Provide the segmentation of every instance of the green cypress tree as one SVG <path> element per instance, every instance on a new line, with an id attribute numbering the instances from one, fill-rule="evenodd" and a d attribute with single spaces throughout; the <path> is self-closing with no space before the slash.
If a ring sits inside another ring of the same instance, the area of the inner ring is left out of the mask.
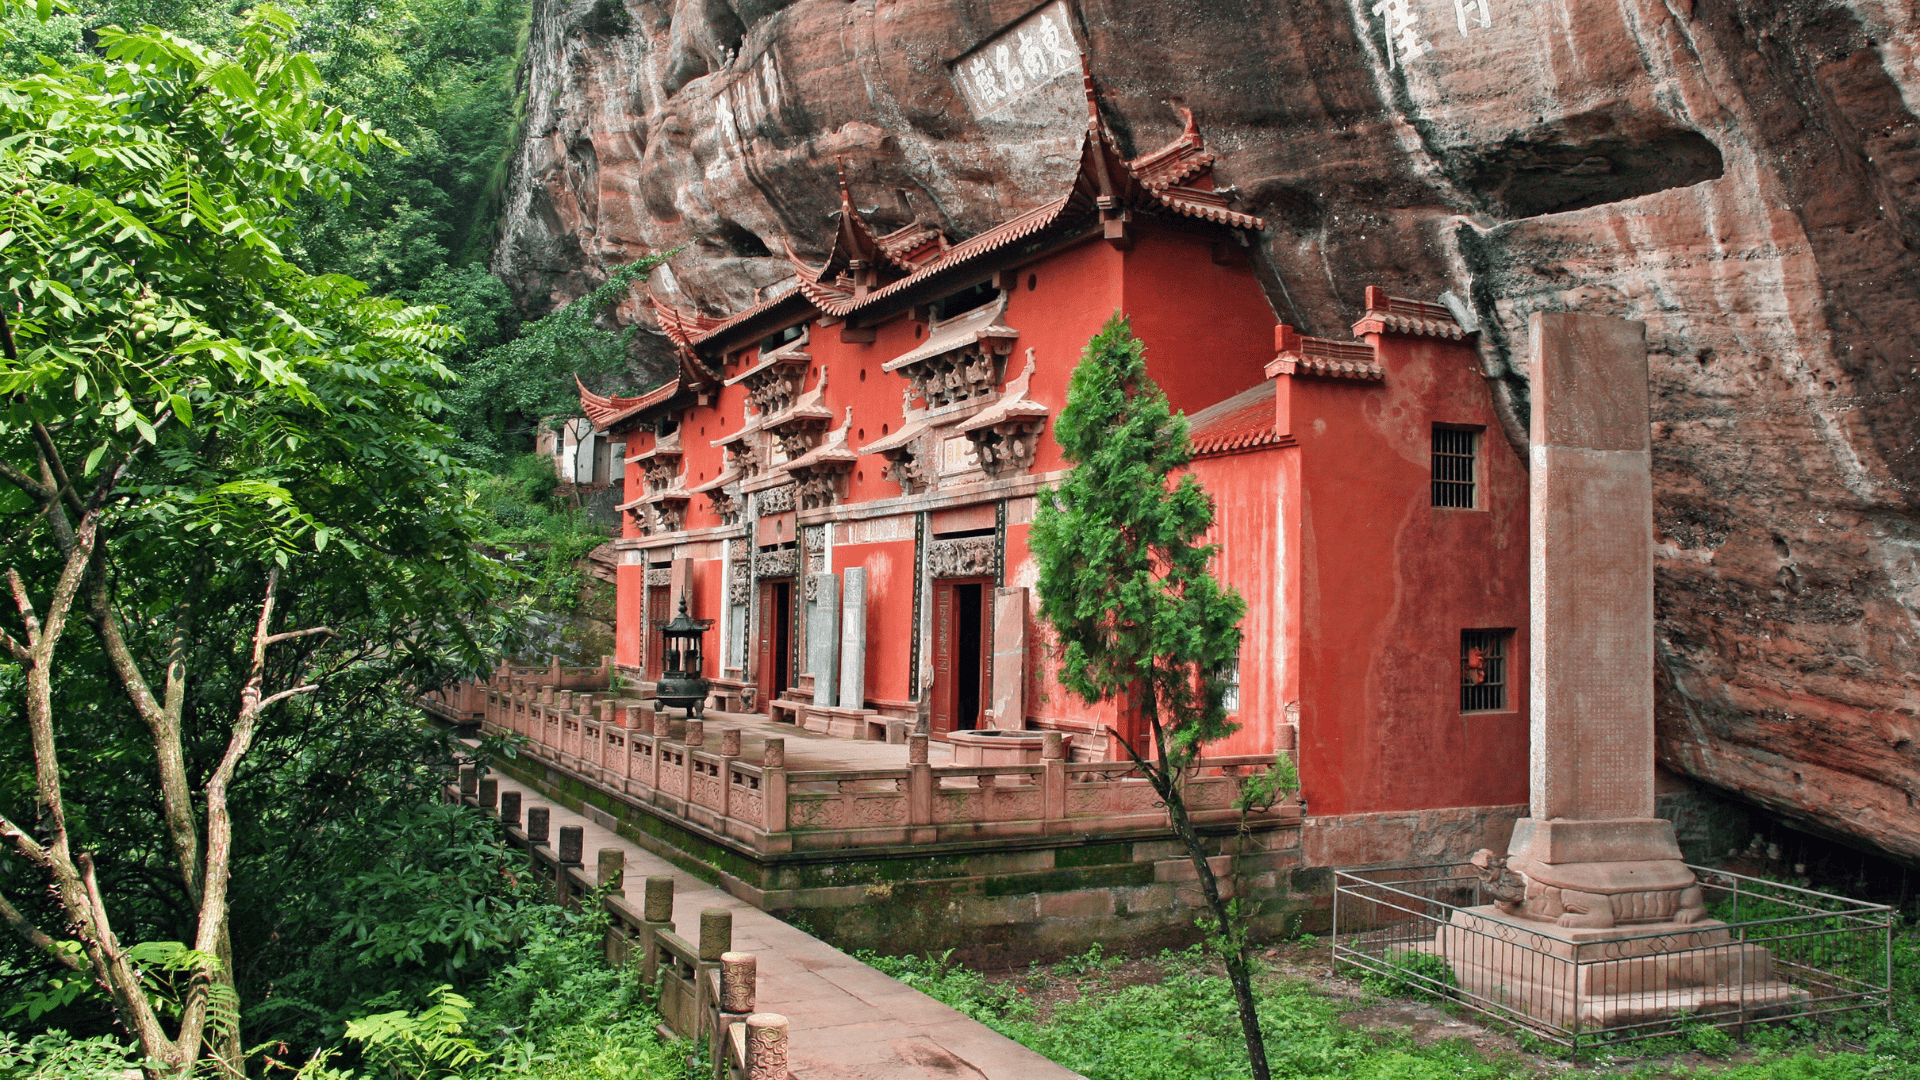
<path id="1" fill-rule="evenodd" d="M 1223 899 L 1200 836 L 1183 802 L 1184 779 L 1204 748 L 1237 730 L 1224 711 L 1224 684 L 1218 673 L 1239 651 L 1244 600 L 1209 573 L 1216 547 L 1200 541 L 1214 520 L 1213 501 L 1190 472 L 1169 480 L 1193 458 L 1186 417 L 1175 412 L 1145 369 L 1144 347 L 1118 312 L 1086 346 L 1053 433 L 1073 470 L 1040 503 L 1029 541 L 1039 563 L 1040 614 L 1065 647 L 1058 679 L 1065 688 L 1091 703 L 1112 701 L 1140 716 L 1153 744 L 1145 748 L 1114 731 L 1166 806 L 1171 824 L 1190 856 L 1212 915 L 1207 922 L 1235 990 L 1254 1078 L 1270 1076 L 1252 990 L 1250 948 L 1235 904 Z"/>

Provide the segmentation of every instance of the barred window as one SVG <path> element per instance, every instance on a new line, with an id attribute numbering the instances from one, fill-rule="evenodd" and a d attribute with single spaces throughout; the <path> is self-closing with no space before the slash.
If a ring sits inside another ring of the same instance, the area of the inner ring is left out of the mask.
<path id="1" fill-rule="evenodd" d="M 1224 712 L 1229 715 L 1237 713 L 1240 708 L 1240 655 L 1237 651 L 1233 658 L 1219 667 L 1217 674 L 1224 685 L 1222 703 Z"/>
<path id="2" fill-rule="evenodd" d="M 1512 632 L 1508 630 L 1463 630 L 1461 637 L 1461 689 L 1460 708 L 1462 712 L 1501 711 L 1507 709 L 1507 662 Z"/>
<path id="3" fill-rule="evenodd" d="M 1481 433 L 1477 430 L 1436 426 L 1432 432 L 1432 505 L 1436 507 L 1477 508 L 1477 456 Z"/>

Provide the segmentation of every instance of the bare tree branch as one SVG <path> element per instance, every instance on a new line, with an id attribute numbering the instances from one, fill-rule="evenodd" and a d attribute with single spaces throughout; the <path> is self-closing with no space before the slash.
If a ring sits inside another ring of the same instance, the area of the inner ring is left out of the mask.
<path id="1" fill-rule="evenodd" d="M 316 683 L 285 690 L 273 694 L 261 700 L 257 709 L 262 710 L 273 704 L 296 695 L 311 692 L 319 689 L 319 685 Z"/>
<path id="2" fill-rule="evenodd" d="M 336 632 L 327 627 L 322 626 L 297 631 L 285 632 L 269 636 L 266 640 L 266 644 L 272 644 L 285 640 L 318 634 L 332 635 Z"/>

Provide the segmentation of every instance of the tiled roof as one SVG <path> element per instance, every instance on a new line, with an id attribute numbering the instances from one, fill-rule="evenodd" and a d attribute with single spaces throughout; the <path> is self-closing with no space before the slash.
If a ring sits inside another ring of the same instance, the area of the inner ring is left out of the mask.
<path id="1" fill-rule="evenodd" d="M 1192 414 L 1189 418 L 1189 434 L 1196 455 L 1232 452 L 1280 442 L 1276 427 L 1275 381 L 1268 379 L 1241 393 Z"/>
<path id="2" fill-rule="evenodd" d="M 829 435 L 828 439 L 807 453 L 787 463 L 784 467 L 789 473 L 801 472 L 826 466 L 851 464 L 861 455 L 848 447 L 848 432 L 852 422 L 852 407 L 848 406 L 842 427 Z"/>
<path id="3" fill-rule="evenodd" d="M 1030 381 L 1035 371 L 1035 349 L 1029 348 L 1026 353 L 1026 362 L 1022 373 L 1007 385 L 1003 393 L 994 403 L 959 426 L 958 430 L 963 433 L 984 430 L 1011 420 L 1045 418 L 1050 410 L 1029 396 Z"/>
<path id="4" fill-rule="evenodd" d="M 610 426 L 672 398 L 680 389 L 680 379 L 672 380 L 640 397 L 627 397 L 600 395 L 587 390 L 576 376 L 583 411 L 597 430 L 606 431 Z"/>
<path id="5" fill-rule="evenodd" d="M 733 386 L 778 365 L 805 365 L 811 362 L 811 356 L 805 350 L 808 341 L 804 336 L 766 354 L 755 364 L 724 382 L 724 386 Z"/>
<path id="6" fill-rule="evenodd" d="M 1383 288 L 1369 286 L 1366 291 L 1367 312 L 1352 328 L 1356 337 L 1369 333 L 1392 333 L 1437 337 L 1450 340 L 1463 340 L 1470 332 L 1463 328 L 1449 309 L 1442 305 L 1418 300 L 1389 296 Z"/>
<path id="7" fill-rule="evenodd" d="M 712 480 L 700 484 L 687 490 L 691 494 L 703 494 L 722 489 L 727 485 L 741 478 L 742 474 L 737 469 L 729 468 L 724 470 Z"/>
<path id="8" fill-rule="evenodd" d="M 1011 350 L 1013 341 L 1019 332 L 1001 322 L 1007 305 L 1006 297 L 1002 295 L 993 302 L 930 325 L 925 342 L 907 353 L 883 363 L 881 371 L 889 373 L 918 362 L 988 339 L 995 343 L 994 351 L 1003 355 Z"/>
<path id="9" fill-rule="evenodd" d="M 949 245 L 944 236 L 919 222 L 877 237 L 853 208 L 842 174 L 842 207 L 835 238 L 826 260 L 816 267 L 805 262 L 787 244 L 786 253 L 795 271 L 795 288 L 776 300 L 765 300 L 730 319 L 715 321 L 687 339 L 694 347 L 730 331 L 742 322 L 797 295 L 828 316 L 841 318 L 970 267 L 976 260 L 1048 230 L 1080 227 L 1094 222 L 1105 205 L 1149 213 L 1171 213 L 1237 229 L 1264 230 L 1263 219 L 1230 209 L 1228 197 L 1212 189 L 1210 173 L 1215 157 L 1205 147 L 1192 112 L 1181 107 L 1185 128 L 1168 146 L 1129 161 L 1120 155 L 1113 135 L 1101 121 L 1089 74 L 1085 79 L 1090 121 L 1082 143 L 1080 168 L 1072 186 L 1059 197 L 962 242 Z M 858 270 L 870 286 L 860 286 L 851 279 L 854 260 L 868 264 L 883 260 L 908 273 L 884 285 L 874 281 L 875 265 Z"/>
<path id="10" fill-rule="evenodd" d="M 1364 342 L 1344 342 L 1300 335 L 1290 326 L 1276 326 L 1275 341 L 1278 356 L 1264 369 L 1269 378 L 1281 375 L 1306 375 L 1376 381 L 1385 379 L 1385 370 L 1379 364 L 1372 346 Z"/>

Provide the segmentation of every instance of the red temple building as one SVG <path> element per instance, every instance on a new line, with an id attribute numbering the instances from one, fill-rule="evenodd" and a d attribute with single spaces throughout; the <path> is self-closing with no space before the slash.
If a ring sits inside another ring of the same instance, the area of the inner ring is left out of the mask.
<path id="1" fill-rule="evenodd" d="M 1305 337 L 1276 322 L 1249 257 L 1248 233 L 1265 227 L 1213 188 L 1211 155 L 1192 119 L 1171 145 L 1128 161 L 1093 109 L 1075 177 L 1057 199 L 961 242 L 919 223 L 878 235 L 855 210 L 844 179 L 838 230 L 823 264 L 793 259 L 793 285 L 724 320 L 687 313 L 655 299 L 660 323 L 679 348 L 679 378 L 635 399 L 581 392 L 592 425 L 629 455 L 619 550 L 616 667 L 631 679 L 658 678 L 662 648 L 654 626 L 680 606 L 715 624 L 704 662 L 723 704 L 852 738 L 885 737 L 918 728 L 958 746 L 988 729 L 1067 732 L 1075 761 L 1124 758 L 1108 728 L 1130 732 L 1128 717 L 1080 701 L 1057 685 L 1046 628 L 1033 617 L 1035 565 L 1026 545 L 1036 500 L 1065 468 L 1051 430 L 1082 348 L 1116 310 L 1129 317 L 1152 376 L 1190 420 L 1197 474 L 1217 503 L 1218 576 L 1247 598 L 1244 647 L 1229 677 L 1240 731 L 1210 754 L 1264 754 L 1297 747 L 1304 795 L 1317 815 L 1524 803 L 1527 794 L 1528 518 L 1526 469 L 1503 437 L 1470 333 L 1443 307 L 1370 290 L 1350 341 Z M 863 605 L 851 604 L 853 569 L 864 571 Z"/>

